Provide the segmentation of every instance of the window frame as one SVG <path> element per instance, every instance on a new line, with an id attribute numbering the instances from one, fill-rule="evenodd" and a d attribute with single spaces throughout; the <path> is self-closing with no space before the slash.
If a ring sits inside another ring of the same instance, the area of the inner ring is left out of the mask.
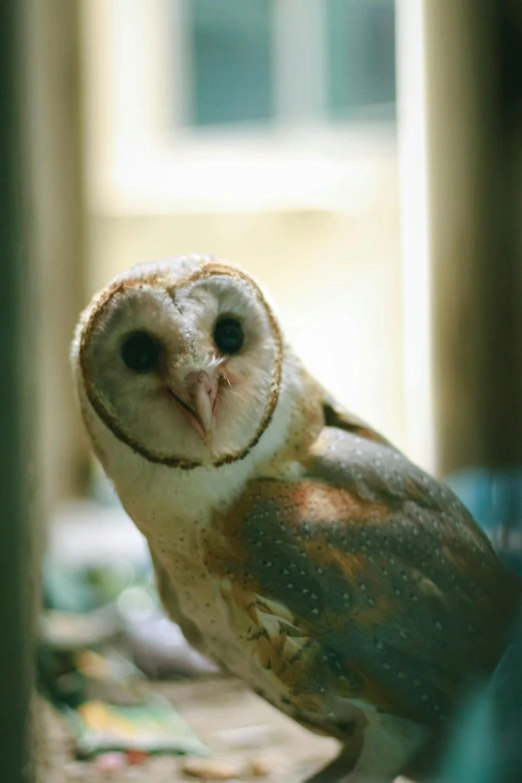
<path id="1" fill-rule="evenodd" d="M 276 121 L 267 124 L 239 123 L 210 126 L 188 126 L 186 121 L 190 111 L 190 58 L 183 26 L 188 0 L 82 0 L 86 92 L 85 116 L 89 145 L 86 154 L 88 200 L 96 210 L 132 212 L 243 210 L 291 208 L 343 208 L 349 198 L 347 183 L 352 177 L 369 177 L 378 157 L 396 155 L 395 122 L 334 122 L 326 113 L 324 36 L 317 32 L 324 23 L 321 0 L 277 0 L 275 25 Z M 303 21 L 288 47 L 288 21 L 298 9 Z M 316 67 L 302 79 L 303 68 L 310 62 L 312 49 Z"/>

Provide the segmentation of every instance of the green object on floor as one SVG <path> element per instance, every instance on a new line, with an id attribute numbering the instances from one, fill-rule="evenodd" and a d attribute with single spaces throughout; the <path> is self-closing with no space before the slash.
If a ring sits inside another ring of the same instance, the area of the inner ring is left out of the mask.
<path id="1" fill-rule="evenodd" d="M 145 677 L 127 658 L 109 644 L 102 634 L 98 634 L 98 644 L 89 649 L 83 645 L 86 630 L 90 630 L 94 640 L 96 627 L 89 621 L 93 619 L 85 615 L 67 616 L 54 613 L 54 622 L 47 623 L 38 648 L 37 665 L 40 690 L 66 718 L 73 730 L 77 756 L 83 758 L 114 751 L 154 754 L 163 753 L 208 756 L 209 752 L 168 700 L 151 692 Z"/>
<path id="2" fill-rule="evenodd" d="M 84 702 L 75 709 L 67 708 L 63 710 L 74 730 L 78 756 L 83 758 L 111 751 L 141 751 L 149 754 L 164 753 L 197 755 L 204 757 L 209 755 L 209 751 L 193 732 L 183 718 L 174 709 L 167 700 L 156 697 L 152 697 L 140 705 L 122 706 L 95 700 Z"/>

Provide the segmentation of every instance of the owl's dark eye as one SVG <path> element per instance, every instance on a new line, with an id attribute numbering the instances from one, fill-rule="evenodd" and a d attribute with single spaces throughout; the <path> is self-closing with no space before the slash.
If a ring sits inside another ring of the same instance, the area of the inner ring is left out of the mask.
<path id="1" fill-rule="evenodd" d="M 155 340 L 145 332 L 135 332 L 127 337 L 123 343 L 121 349 L 121 356 L 126 366 L 131 370 L 137 373 L 146 373 L 156 368 L 158 363 L 159 347 Z"/>
<path id="2" fill-rule="evenodd" d="M 223 318 L 217 322 L 214 331 L 214 341 L 216 346 L 221 353 L 229 355 L 237 353 L 242 347 L 244 340 L 244 334 L 241 324 L 235 318 Z"/>

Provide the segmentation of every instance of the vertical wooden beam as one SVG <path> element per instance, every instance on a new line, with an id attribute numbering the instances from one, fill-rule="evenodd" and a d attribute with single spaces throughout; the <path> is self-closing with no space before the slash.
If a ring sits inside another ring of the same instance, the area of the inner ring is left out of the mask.
<path id="1" fill-rule="evenodd" d="M 0 645 L 0 780 L 9 783 L 20 783 L 29 779 L 29 750 L 28 743 L 29 708 L 32 680 L 31 618 L 34 606 L 33 594 L 34 578 L 30 554 L 30 474 L 32 451 L 29 444 L 34 422 L 30 416 L 28 377 L 35 360 L 31 338 L 32 325 L 31 270 L 28 261 L 23 211 L 23 189 L 24 175 L 20 102 L 22 87 L 22 4 L 15 0 L 3 0 L 0 6 L 0 240 L 1 253 L 0 274 L 0 523 L 1 536 L 0 557 L 0 630 L 2 641 Z"/>
<path id="2" fill-rule="evenodd" d="M 44 520 L 38 487 L 45 483 L 47 506 L 76 491 L 83 452 L 82 434 L 75 408 L 68 358 L 70 339 L 83 299 L 83 207 L 80 64 L 77 0 L 51 0 L 45 4 L 32 0 L 6 0 L 0 4 L 0 241 L 2 252 L 0 267 L 0 535 L 0 782 L 26 783 L 38 774 L 33 748 L 37 743 L 35 710 L 30 710 L 33 679 L 33 639 L 39 591 L 39 544 Z"/>
<path id="3" fill-rule="evenodd" d="M 519 108 L 511 89 L 513 63 L 507 64 L 508 52 L 522 51 L 522 38 L 508 46 L 508 37 L 517 36 L 514 17 L 515 4 L 505 0 L 424 0 L 424 38 L 426 67 L 428 200 L 430 248 L 433 293 L 434 367 L 437 449 L 440 472 L 447 474 L 465 466 L 481 465 L 494 468 L 522 463 L 522 390 L 521 379 L 522 345 L 520 319 L 522 310 L 520 249 L 517 245 L 516 205 L 521 199 L 520 183 L 515 183 L 517 138 L 520 146 Z"/>
<path id="4" fill-rule="evenodd" d="M 43 500 L 46 508 L 50 508 L 62 499 L 77 494 L 83 489 L 82 482 L 87 461 L 87 449 L 75 399 L 68 358 L 73 331 L 80 309 L 84 306 L 85 254 L 85 221 L 83 172 L 82 69 L 80 17 L 80 0 L 25 0 L 27 138 L 31 189 L 31 215 L 30 250 L 39 289 L 37 370 L 41 452 L 40 469 L 44 486 Z"/>

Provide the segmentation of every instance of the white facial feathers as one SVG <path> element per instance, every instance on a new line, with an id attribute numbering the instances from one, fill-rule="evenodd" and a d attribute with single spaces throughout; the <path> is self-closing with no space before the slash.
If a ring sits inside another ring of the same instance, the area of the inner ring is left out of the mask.
<path id="1" fill-rule="evenodd" d="M 244 273 L 211 259 L 194 257 L 141 266 L 122 275 L 97 297 L 82 319 L 73 350 L 73 360 L 79 365 L 79 383 L 90 406 L 115 437 L 151 462 L 191 469 L 199 465 L 216 466 L 243 458 L 260 440 L 271 421 L 281 393 L 283 356 L 282 340 L 277 322 L 259 287 Z"/>

